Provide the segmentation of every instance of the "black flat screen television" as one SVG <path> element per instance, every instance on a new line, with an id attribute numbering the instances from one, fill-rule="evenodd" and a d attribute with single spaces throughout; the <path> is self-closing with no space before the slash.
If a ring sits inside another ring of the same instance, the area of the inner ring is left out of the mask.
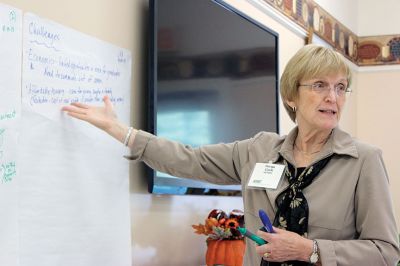
<path id="1" fill-rule="evenodd" d="M 150 0 L 150 18 L 148 118 L 148 132 L 193 146 L 247 139 L 262 131 L 278 132 L 278 34 L 263 26 L 222 1 L 204 0 Z M 157 194 L 194 194 L 217 195 L 240 195 L 241 185 L 222 186 L 168 175 L 148 168 L 149 183 L 149 192 Z"/>

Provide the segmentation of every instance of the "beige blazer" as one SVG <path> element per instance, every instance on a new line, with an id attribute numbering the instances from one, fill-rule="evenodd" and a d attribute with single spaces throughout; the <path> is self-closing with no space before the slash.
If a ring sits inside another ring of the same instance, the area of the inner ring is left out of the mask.
<path id="1" fill-rule="evenodd" d="M 380 150 L 354 139 L 349 135 L 336 127 L 316 160 L 335 154 L 329 163 L 303 192 L 308 201 L 309 213 L 308 238 L 317 239 L 320 251 L 323 266 L 344 265 L 352 266 L 359 265 L 367 266 L 395 265 L 400 256 L 397 229 L 393 212 L 388 178 Z M 248 178 L 256 162 L 276 162 L 281 155 L 294 166 L 293 145 L 297 132 L 297 126 L 286 136 L 280 136 L 274 133 L 262 132 L 252 138 L 227 144 L 206 145 L 199 148 L 193 148 L 175 142 L 160 138 L 140 130 L 135 138 L 131 159 L 143 161 L 152 168 L 177 176 L 199 179 L 218 184 L 242 184 L 246 228 L 255 232 L 262 226 L 257 210 L 262 209 L 273 219 L 276 209 L 275 200 L 278 194 L 288 186 L 287 180 L 283 180 L 276 190 L 261 190 L 247 189 Z M 261 258 L 255 251 L 255 244 L 246 240 L 246 251 L 244 265 L 259 265 Z"/>

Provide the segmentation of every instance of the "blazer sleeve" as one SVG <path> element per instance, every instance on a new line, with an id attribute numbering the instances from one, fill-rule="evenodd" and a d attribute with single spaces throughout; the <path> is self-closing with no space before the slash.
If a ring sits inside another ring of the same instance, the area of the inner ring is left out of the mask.
<path id="1" fill-rule="evenodd" d="M 240 167 L 239 146 L 246 146 L 246 141 L 237 142 L 225 144 L 205 145 L 198 148 L 194 148 L 177 142 L 158 137 L 144 131 L 138 131 L 135 137 L 134 144 L 132 151 L 132 155 L 127 159 L 142 161 L 155 170 L 167 173 L 176 176 L 195 179 L 198 179 L 217 184 L 240 184 L 240 180 L 239 171 Z"/>
<path id="2" fill-rule="evenodd" d="M 397 265 L 399 258 L 399 246 L 398 233 L 393 210 L 389 187 L 389 180 L 380 150 L 374 148 L 367 153 L 360 172 L 358 183 L 356 187 L 354 200 L 355 204 L 355 221 L 357 233 L 354 240 L 330 241 L 332 240 L 317 240 L 320 248 L 321 256 L 321 261 L 323 266 L 338 265 L 342 266 L 359 265 L 388 265 L 392 266 Z"/>

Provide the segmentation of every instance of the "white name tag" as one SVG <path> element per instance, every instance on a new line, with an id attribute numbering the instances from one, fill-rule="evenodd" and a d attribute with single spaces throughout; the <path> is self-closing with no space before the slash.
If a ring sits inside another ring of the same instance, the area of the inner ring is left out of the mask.
<path id="1" fill-rule="evenodd" d="M 285 165 L 280 164 L 266 163 L 256 163 L 251 175 L 248 183 L 248 187 L 259 188 L 276 189 L 282 177 L 284 169 L 285 169 Z"/>

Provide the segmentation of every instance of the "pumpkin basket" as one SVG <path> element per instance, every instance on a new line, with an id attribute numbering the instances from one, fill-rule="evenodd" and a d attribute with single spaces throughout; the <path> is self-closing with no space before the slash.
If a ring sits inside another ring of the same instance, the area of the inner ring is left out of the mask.
<path id="1" fill-rule="evenodd" d="M 205 220 L 205 224 L 191 225 L 195 229 L 195 233 L 200 234 L 207 235 L 206 244 L 207 242 L 206 262 L 207 266 L 219 265 L 232 266 L 242 266 L 245 247 L 245 241 L 241 233 L 237 229 L 237 227 L 243 227 L 244 223 L 244 216 L 242 210 L 232 210 L 228 216 L 224 211 L 217 209 L 213 209 Z"/>

